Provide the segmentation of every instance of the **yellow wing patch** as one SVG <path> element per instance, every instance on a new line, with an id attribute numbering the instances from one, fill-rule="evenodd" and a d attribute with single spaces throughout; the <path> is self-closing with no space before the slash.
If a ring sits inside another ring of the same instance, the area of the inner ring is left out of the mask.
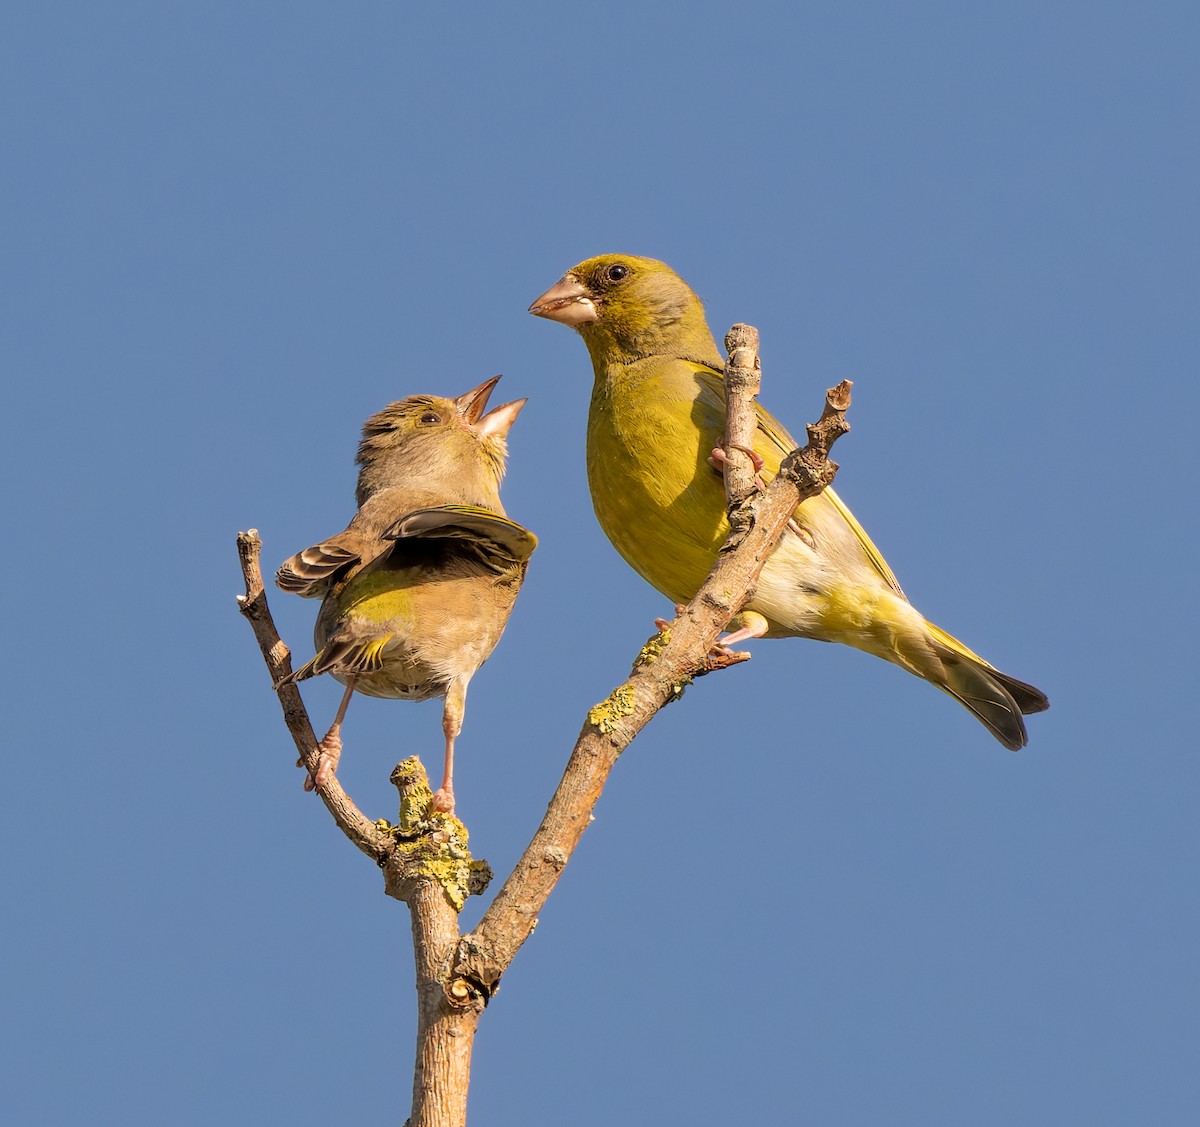
<path id="1" fill-rule="evenodd" d="M 757 429 L 769 442 L 769 448 L 758 451 L 764 457 L 763 478 L 768 480 L 775 475 L 783 458 L 799 445 L 783 425 L 760 404 L 756 402 Z M 898 581 L 880 552 L 848 508 L 832 488 L 826 488 L 823 495 L 850 529 L 872 565 L 892 590 L 902 598 L 906 598 Z M 725 396 L 722 376 L 716 372 L 697 365 L 696 373 L 703 390 L 709 392 L 723 415 L 725 408 Z"/>

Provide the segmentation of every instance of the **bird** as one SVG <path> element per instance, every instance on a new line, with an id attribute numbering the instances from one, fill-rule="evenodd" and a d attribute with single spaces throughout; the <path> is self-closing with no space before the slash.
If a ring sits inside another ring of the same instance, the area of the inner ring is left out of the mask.
<path id="1" fill-rule="evenodd" d="M 604 532 L 627 564 L 676 605 L 688 602 L 705 580 L 729 531 L 720 462 L 725 421 L 724 363 L 696 293 L 665 263 L 639 255 L 603 254 L 580 262 L 530 305 L 529 313 L 573 327 L 582 337 L 593 365 L 594 381 L 587 425 L 587 474 L 594 510 Z M 762 569 L 757 588 L 720 642 L 726 647 L 752 638 L 796 636 L 846 644 L 895 664 L 938 687 L 965 705 L 1004 746 L 1015 751 L 1028 743 L 1023 715 L 1048 709 L 1048 697 L 1038 689 L 997 670 L 948 633 L 927 620 L 912 606 L 880 552 L 836 492 L 828 488 L 798 506 L 785 533 Z M 756 401 L 755 466 L 764 481 L 774 476 L 783 457 L 797 445 L 784 427 Z"/>
<path id="2" fill-rule="evenodd" d="M 333 777 L 341 754 L 341 725 L 354 692 L 381 698 L 415 700 L 443 697 L 444 764 L 442 781 L 432 800 L 432 809 L 449 814 L 454 811 L 453 770 L 455 742 L 462 728 L 468 683 L 497 645 L 519 592 L 538 538 L 506 515 L 498 493 L 507 458 L 507 434 L 527 400 L 518 399 L 483 413 L 499 375 L 455 398 L 416 394 L 385 407 L 365 421 L 358 451 L 357 512 L 345 530 L 288 558 L 274 578 L 281 590 L 322 601 L 314 629 L 315 656 L 279 683 L 294 683 L 328 672 L 346 688 L 332 725 L 320 743 L 317 770 L 305 780 L 306 790 L 320 789 Z"/>

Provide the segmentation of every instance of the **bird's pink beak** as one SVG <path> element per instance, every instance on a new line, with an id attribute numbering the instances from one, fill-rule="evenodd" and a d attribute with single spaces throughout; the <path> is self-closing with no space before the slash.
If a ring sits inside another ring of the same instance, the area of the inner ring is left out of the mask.
<path id="1" fill-rule="evenodd" d="M 501 377 L 497 375 L 458 397 L 453 401 L 458 413 L 467 423 L 472 425 L 477 423 L 485 410 L 489 396 Z"/>
<path id="2" fill-rule="evenodd" d="M 594 298 L 583 284 L 574 275 L 567 273 L 561 280 L 535 300 L 529 307 L 528 313 L 572 326 L 577 326 L 598 321 L 600 317 Z"/>
<path id="3" fill-rule="evenodd" d="M 494 437 L 505 437 L 521 410 L 527 402 L 526 397 L 497 407 L 482 417 L 475 426 L 475 430 L 483 436 Z"/>
<path id="4" fill-rule="evenodd" d="M 466 424 L 482 436 L 505 437 L 527 400 L 523 398 L 497 407 L 485 415 L 484 411 L 491 392 L 502 377 L 497 375 L 453 400 L 457 411 Z"/>

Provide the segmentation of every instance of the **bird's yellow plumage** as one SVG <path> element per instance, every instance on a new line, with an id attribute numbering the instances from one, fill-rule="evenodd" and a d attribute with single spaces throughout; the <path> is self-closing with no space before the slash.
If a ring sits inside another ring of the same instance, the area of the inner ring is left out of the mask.
<path id="1" fill-rule="evenodd" d="M 578 264 L 532 305 L 530 312 L 571 325 L 581 333 L 593 362 L 594 382 L 587 431 L 587 469 L 594 507 L 603 530 L 629 565 L 676 603 L 689 600 L 706 577 L 727 531 L 723 482 L 709 459 L 723 441 L 725 406 L 721 358 L 697 296 L 668 266 L 655 260 L 631 255 L 602 255 Z M 764 567 L 757 588 L 732 636 L 801 636 L 851 645 L 904 667 L 961 700 L 1008 748 L 1019 748 L 1027 741 L 1022 715 L 1049 706 L 1042 692 L 996 670 L 911 607 L 882 556 L 833 489 L 828 489 L 796 508 L 794 523 Z M 777 420 L 758 405 L 754 449 L 762 460 L 762 477 L 769 479 L 796 443 Z"/>

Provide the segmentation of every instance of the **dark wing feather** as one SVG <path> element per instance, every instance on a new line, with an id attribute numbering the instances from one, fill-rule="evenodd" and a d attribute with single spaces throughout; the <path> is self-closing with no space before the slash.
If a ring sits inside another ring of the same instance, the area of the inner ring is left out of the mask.
<path id="1" fill-rule="evenodd" d="M 360 562 L 360 554 L 337 543 L 337 537 L 305 549 L 285 561 L 276 574 L 275 582 L 282 590 L 306 597 L 324 597 L 330 584 L 352 566 Z"/>
<path id="2" fill-rule="evenodd" d="M 468 541 L 507 562 L 521 564 L 527 561 L 537 546 L 537 538 L 532 532 L 505 517 L 484 508 L 469 506 L 450 505 L 418 509 L 406 514 L 395 521 L 383 534 L 383 539 L 398 540 L 419 538 L 456 539 Z"/>

